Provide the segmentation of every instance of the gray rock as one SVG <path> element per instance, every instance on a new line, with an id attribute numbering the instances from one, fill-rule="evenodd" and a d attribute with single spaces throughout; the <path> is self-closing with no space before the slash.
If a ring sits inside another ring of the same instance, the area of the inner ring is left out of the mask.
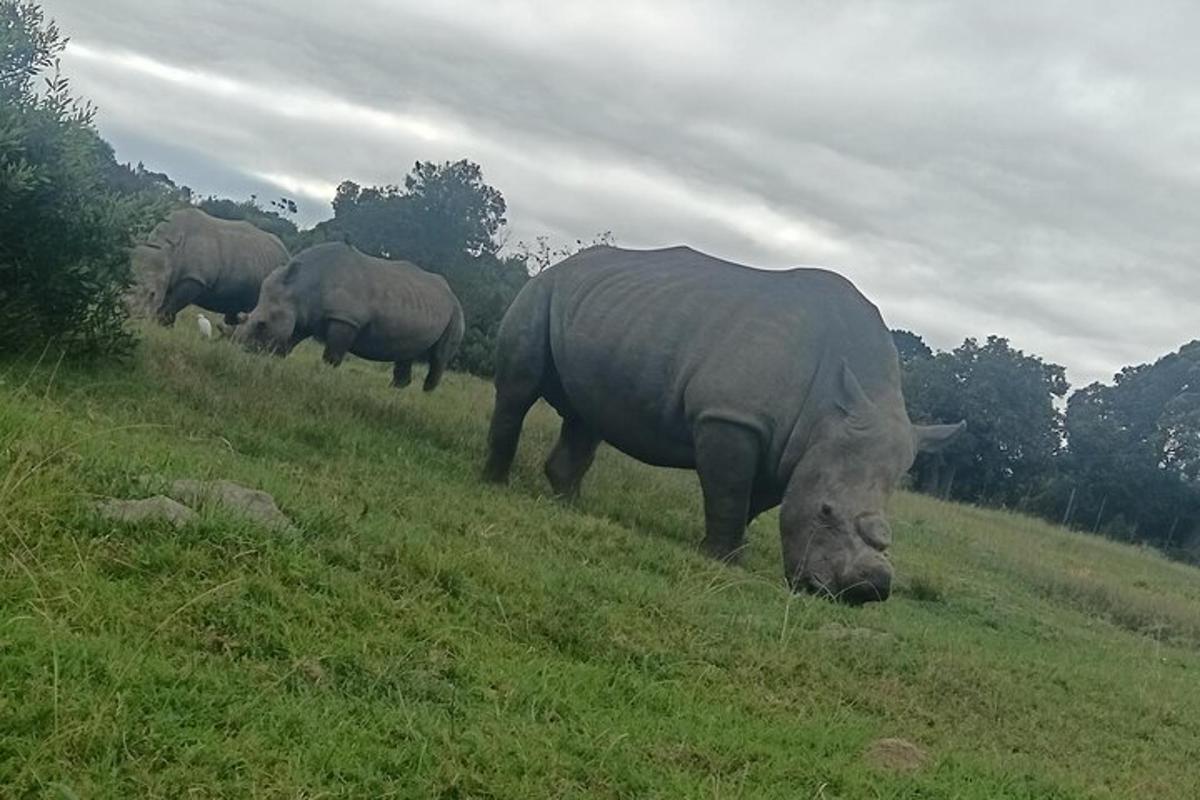
<path id="1" fill-rule="evenodd" d="M 97 504 L 97 511 L 105 518 L 117 521 L 134 523 L 159 520 L 166 521 L 178 528 L 196 520 L 198 516 L 193 510 L 166 496 L 157 495 L 146 499 L 133 500 L 107 499 Z"/>
<path id="2" fill-rule="evenodd" d="M 249 488 L 228 480 L 203 481 L 187 479 L 173 481 L 167 492 L 176 500 L 193 506 L 205 503 L 217 504 L 248 519 L 280 532 L 294 532 L 294 528 L 289 520 L 278 507 L 273 497 L 264 491 Z"/>

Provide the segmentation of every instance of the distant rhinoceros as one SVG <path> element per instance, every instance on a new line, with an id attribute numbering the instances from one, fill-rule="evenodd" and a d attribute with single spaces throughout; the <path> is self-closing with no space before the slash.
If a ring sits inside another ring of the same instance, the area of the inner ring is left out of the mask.
<path id="1" fill-rule="evenodd" d="M 227 324 L 235 324 L 237 314 L 255 308 L 261 282 L 271 271 L 287 262 L 289 253 L 278 238 L 243 221 L 232 221 L 215 218 L 196 208 L 185 208 L 173 212 L 153 230 L 147 241 L 134 247 L 132 258 L 134 284 L 129 300 L 134 313 L 154 312 L 161 324 L 172 325 L 179 311 L 190 304 L 225 315 Z"/>
<path id="2" fill-rule="evenodd" d="M 722 559 L 734 559 L 743 546 L 745 528 L 756 515 L 783 502 L 780 523 L 785 576 L 790 586 L 858 603 L 888 598 L 893 572 L 885 553 L 893 536 L 884 515 L 885 500 L 920 448 L 936 449 L 963 426 L 913 426 L 907 417 L 894 342 L 877 309 L 845 278 L 823 269 L 761 270 L 726 262 L 685 247 L 648 251 L 595 247 L 574 255 L 527 282 L 506 314 L 499 331 L 493 412 L 485 477 L 496 482 L 507 479 L 527 410 L 541 396 L 562 416 L 561 434 L 544 467 L 553 489 L 561 496 L 574 496 L 601 440 L 648 464 L 698 470 L 704 500 L 707 553 Z"/>
<path id="3" fill-rule="evenodd" d="M 393 385 L 401 389 L 411 381 L 411 366 L 415 360 L 429 363 L 423 389 L 434 390 L 458 348 L 465 330 L 461 306 L 445 280 L 408 262 L 371 257 L 344 243 L 326 243 L 304 250 L 283 267 L 276 269 L 263 283 L 258 305 L 243 321 L 236 335 L 248 349 L 266 349 L 283 356 L 302 340 L 312 336 L 325 343 L 324 360 L 336 367 L 348 352 L 368 360 L 394 362 Z"/>

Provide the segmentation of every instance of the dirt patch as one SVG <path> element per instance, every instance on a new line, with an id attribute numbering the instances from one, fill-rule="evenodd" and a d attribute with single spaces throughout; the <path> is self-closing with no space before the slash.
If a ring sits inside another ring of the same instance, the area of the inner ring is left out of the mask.
<path id="1" fill-rule="evenodd" d="M 906 740 L 898 738 L 884 738 L 875 741 L 866 750 L 865 759 L 872 766 L 878 769 L 894 772 L 911 772 L 919 769 L 928 762 L 928 754 L 918 746 Z"/>

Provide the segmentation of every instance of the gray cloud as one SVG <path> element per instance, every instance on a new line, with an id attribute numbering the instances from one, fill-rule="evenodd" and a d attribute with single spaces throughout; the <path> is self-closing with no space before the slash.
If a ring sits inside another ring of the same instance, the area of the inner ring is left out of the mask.
<path id="1" fill-rule="evenodd" d="M 1188 84 L 1200 61 L 1188 34 L 1200 24 L 1200 7 L 1164 1 L 1147 10 L 1061 0 L 1013 10 L 988 2 L 681 2 L 383 2 L 324 4 L 110 0 L 55 0 L 47 9 L 75 39 L 64 65 L 79 91 L 101 106 L 100 127 L 126 159 L 143 159 L 205 192 L 296 195 L 309 221 L 325 216 L 332 187 L 345 177 L 366 183 L 398 182 L 416 159 L 474 158 L 509 201 L 512 239 L 547 233 L 568 240 L 611 228 L 621 243 L 644 247 L 682 242 L 763 267 L 815 262 L 839 268 L 879 304 L 890 324 L 915 329 L 942 348 L 994 332 L 1067 367 L 1076 385 L 1107 376 L 1124 364 L 1149 360 L 1193 337 L 1200 298 L 1194 269 L 1200 206 L 1187 202 L 1200 186 L 1200 99 Z"/>

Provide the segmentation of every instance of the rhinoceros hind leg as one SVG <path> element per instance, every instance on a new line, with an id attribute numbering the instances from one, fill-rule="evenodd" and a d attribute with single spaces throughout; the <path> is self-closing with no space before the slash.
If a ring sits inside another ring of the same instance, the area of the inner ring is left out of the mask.
<path id="1" fill-rule="evenodd" d="M 504 386 L 497 382 L 496 399 L 488 435 L 488 452 L 483 474 L 484 480 L 495 483 L 502 483 L 507 480 L 516 452 L 525 416 L 540 395 L 538 388 L 526 385 Z"/>
<path id="2" fill-rule="evenodd" d="M 461 309 L 456 305 L 451 320 L 442 334 L 429 352 L 428 360 L 429 368 L 423 386 L 424 391 L 429 392 L 436 388 L 449 364 L 459 349 L 465 330 Z"/>
<path id="3" fill-rule="evenodd" d="M 760 458 L 760 439 L 756 432 L 744 426 L 723 420 L 710 419 L 699 422 L 693 433 L 696 451 L 696 462 L 704 498 L 706 530 L 702 548 L 706 553 L 721 560 L 736 561 L 744 544 L 744 536 L 751 509 L 751 497 Z"/>
<path id="4" fill-rule="evenodd" d="M 340 365 L 351 348 L 357 335 L 357 328 L 351 324 L 338 320 L 328 320 L 325 335 L 325 346 L 323 354 L 323 361 L 335 367 Z"/>
<path id="5" fill-rule="evenodd" d="M 185 278 L 170 286 L 156 314 L 158 322 L 162 325 L 168 327 L 172 326 L 179 311 L 196 301 L 205 290 L 202 284 L 190 278 Z"/>
<path id="6" fill-rule="evenodd" d="M 578 496 L 582 479 L 592 464 L 600 439 L 579 417 L 572 415 L 564 416 L 559 438 L 545 464 L 544 470 L 555 494 L 561 498 L 570 500 Z"/>
<path id="7" fill-rule="evenodd" d="M 392 385 L 394 388 L 401 389 L 406 387 L 411 383 L 412 377 L 412 361 L 398 361 L 394 364 Z"/>
<path id="8" fill-rule="evenodd" d="M 549 352 L 549 296 L 544 284 L 534 280 L 523 288 L 506 313 L 498 333 L 496 349 L 495 402 L 488 435 L 488 452 L 482 478 L 498 484 L 507 480 L 517 449 L 525 416 L 545 390 L 549 375 L 553 370 Z"/>
<path id="9" fill-rule="evenodd" d="M 428 392 L 436 388 L 440 381 L 444 373 L 447 364 L 435 354 L 430 360 L 427 374 L 422 387 L 423 391 Z"/>

